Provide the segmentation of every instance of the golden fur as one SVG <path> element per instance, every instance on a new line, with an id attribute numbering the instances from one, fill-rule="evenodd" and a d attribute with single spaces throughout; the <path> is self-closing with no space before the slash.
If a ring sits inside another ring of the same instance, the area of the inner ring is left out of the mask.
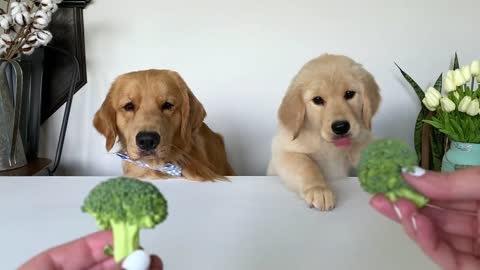
<path id="1" fill-rule="evenodd" d="M 372 118 L 377 111 L 381 100 L 379 89 L 372 75 L 359 64 L 346 56 L 325 54 L 306 63 L 294 78 L 278 110 L 279 129 L 272 142 L 272 154 L 267 175 L 278 175 L 289 188 L 298 194 L 310 205 L 323 211 L 332 209 L 335 205 L 335 195 L 329 186 L 328 181 L 339 178 L 348 176 L 349 172 L 355 168 L 359 158 L 359 154 L 363 147 L 373 139 L 371 132 Z M 332 131 L 332 122 L 343 120 L 350 122 L 350 130 L 347 136 L 351 143 L 349 147 L 339 148 L 334 145 L 335 135 Z M 311 101 L 318 96 L 324 99 L 324 105 L 318 105 Z M 353 98 L 347 100 L 345 93 L 350 90 L 355 92 Z"/>
<path id="2" fill-rule="evenodd" d="M 106 139 L 106 150 L 110 151 L 118 139 L 122 150 L 127 152 L 132 159 L 145 161 L 152 165 L 162 165 L 167 161 L 183 167 L 183 176 L 188 179 L 199 181 L 221 179 L 235 174 L 228 161 L 222 136 L 214 132 L 203 122 L 206 116 L 204 108 L 178 73 L 170 70 L 145 70 L 123 74 L 114 81 L 105 100 L 95 115 L 93 123 L 98 132 L 104 135 Z M 128 176 L 147 179 L 154 179 L 171 177 L 159 172 L 144 168 L 125 162 L 123 166 L 124 174 Z M 146 154 L 138 146 L 136 142 L 136 134 L 143 131 L 154 132 L 160 135 L 159 145 Z"/>

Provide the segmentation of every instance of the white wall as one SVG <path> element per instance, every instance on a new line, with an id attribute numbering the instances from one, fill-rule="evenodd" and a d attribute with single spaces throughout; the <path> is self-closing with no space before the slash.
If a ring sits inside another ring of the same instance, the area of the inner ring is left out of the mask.
<path id="1" fill-rule="evenodd" d="M 396 136 L 412 143 L 413 126 L 419 109 L 418 100 L 394 66 L 394 60 L 412 75 L 424 88 L 449 66 L 452 54 L 457 50 L 464 63 L 479 57 L 480 34 L 478 15 L 480 0 L 451 1 L 447 0 L 399 1 L 371 0 L 366 1 L 284 0 L 210 0 L 196 1 L 178 0 L 174 1 L 140 0 L 135 1 L 97 0 L 85 9 L 86 50 L 88 65 L 88 84 L 75 97 L 65 145 L 60 174 L 77 175 L 117 175 L 121 173 L 119 160 L 105 152 L 104 139 L 94 129 L 91 123 L 94 114 L 102 102 L 113 79 L 121 73 L 146 68 L 175 69 L 181 74 L 208 111 L 207 124 L 225 136 L 230 160 L 238 173 L 244 175 L 264 175 L 269 156 L 270 140 L 275 131 L 277 108 L 292 77 L 305 62 L 325 52 L 345 54 L 364 64 L 374 75 L 382 89 L 383 103 L 374 121 L 374 131 L 380 136 Z M 42 153 L 53 158 L 63 110 L 55 114 L 42 128 Z M 458 5 L 464 8 L 455 13 Z"/>

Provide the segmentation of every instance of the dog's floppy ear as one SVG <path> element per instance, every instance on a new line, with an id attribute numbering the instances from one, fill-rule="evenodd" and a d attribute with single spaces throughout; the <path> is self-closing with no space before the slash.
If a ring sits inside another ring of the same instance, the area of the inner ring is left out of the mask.
<path id="1" fill-rule="evenodd" d="M 200 102 L 195 96 L 181 76 L 175 71 L 170 72 L 177 85 L 182 93 L 183 98 L 183 102 L 181 110 L 181 136 L 184 142 L 188 145 L 191 144 L 192 134 L 200 128 L 206 116 L 206 112 L 203 106 Z"/>
<path id="2" fill-rule="evenodd" d="M 365 125 L 370 131 L 372 127 L 372 119 L 378 110 L 381 101 L 381 97 L 379 91 L 379 87 L 374 78 L 370 73 L 362 68 L 362 80 L 364 85 L 363 102 L 362 117 Z"/>
<path id="3" fill-rule="evenodd" d="M 112 103 L 111 96 L 111 89 L 102 104 L 100 108 L 96 113 L 94 117 L 93 124 L 98 132 L 105 136 L 106 140 L 106 147 L 107 151 L 112 149 L 116 141 L 117 136 L 116 119 L 116 114 Z"/>
<path id="4" fill-rule="evenodd" d="M 300 86 L 291 86 L 284 97 L 278 111 L 278 116 L 280 123 L 291 135 L 293 141 L 297 138 L 303 125 L 305 117 L 305 104 L 301 96 Z"/>

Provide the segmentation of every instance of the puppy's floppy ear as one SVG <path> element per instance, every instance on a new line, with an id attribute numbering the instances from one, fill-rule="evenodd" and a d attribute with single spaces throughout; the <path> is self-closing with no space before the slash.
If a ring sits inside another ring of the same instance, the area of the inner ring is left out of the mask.
<path id="1" fill-rule="evenodd" d="M 182 93 L 183 99 L 183 104 L 181 110 L 181 135 L 184 141 L 188 144 L 191 142 L 192 134 L 200 128 L 206 116 L 206 112 L 203 106 L 200 102 L 195 96 L 181 76 L 175 71 L 170 72 L 177 85 Z"/>
<path id="2" fill-rule="evenodd" d="M 107 151 L 111 150 L 115 143 L 117 137 L 116 118 L 116 113 L 113 106 L 111 96 L 111 91 L 113 85 L 103 103 L 100 108 L 96 113 L 94 117 L 93 124 L 98 132 L 105 136 L 106 140 L 106 147 Z"/>
<path id="3" fill-rule="evenodd" d="M 361 69 L 362 76 L 363 86 L 364 84 L 363 102 L 362 117 L 365 125 L 370 131 L 372 127 L 372 119 L 378 110 L 381 101 L 381 97 L 379 91 L 379 87 L 374 78 L 369 72 L 362 68 Z"/>
<path id="4" fill-rule="evenodd" d="M 287 129 L 291 134 L 293 141 L 297 138 L 303 125 L 305 117 L 305 104 L 301 96 L 300 86 L 291 86 L 284 97 L 278 111 L 278 117 L 281 125 Z"/>

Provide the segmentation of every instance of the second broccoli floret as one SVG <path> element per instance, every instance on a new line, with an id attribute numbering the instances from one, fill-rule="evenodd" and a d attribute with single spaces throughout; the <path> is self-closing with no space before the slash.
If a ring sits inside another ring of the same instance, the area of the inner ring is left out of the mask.
<path id="1" fill-rule="evenodd" d="M 100 229 L 105 230 L 112 230 L 113 236 L 113 253 L 115 261 L 119 262 L 134 251 L 140 248 L 139 239 L 139 230 L 145 228 L 152 228 L 166 219 L 167 215 L 167 202 L 161 193 L 153 184 L 135 179 L 123 177 L 109 179 L 99 184 L 92 190 L 86 198 L 82 207 L 82 211 L 91 214 L 95 218 Z"/>
<path id="2" fill-rule="evenodd" d="M 407 199 L 415 203 L 417 207 L 422 207 L 428 203 L 429 199 L 415 190 L 404 179 L 402 175 L 402 167 L 408 171 L 412 171 L 417 164 L 417 156 L 405 143 L 399 140 L 391 139 L 383 139 L 371 143 L 362 151 L 360 161 L 358 167 L 358 175 L 361 186 L 364 190 L 371 194 L 384 194 L 390 201 L 394 202 L 400 198 Z"/>

